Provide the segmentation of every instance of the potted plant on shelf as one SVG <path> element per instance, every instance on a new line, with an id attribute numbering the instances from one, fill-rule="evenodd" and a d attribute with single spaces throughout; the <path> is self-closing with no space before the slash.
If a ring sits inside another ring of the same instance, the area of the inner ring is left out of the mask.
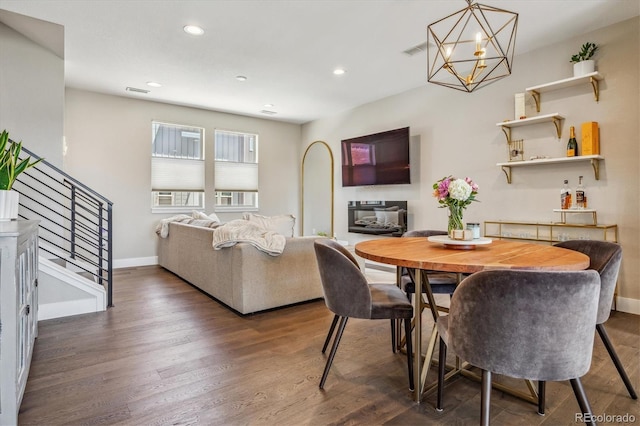
<path id="1" fill-rule="evenodd" d="M 13 185 L 19 175 L 27 169 L 34 166 L 43 160 L 41 158 L 31 163 L 31 157 L 21 160 L 19 158 L 22 147 L 22 142 L 17 142 L 10 140 L 8 132 L 5 129 L 0 135 L 0 221 L 7 221 L 13 219 L 17 219 L 18 213 L 19 193 L 12 190 Z"/>
<path id="2" fill-rule="evenodd" d="M 581 49 L 578 53 L 571 56 L 570 62 L 574 64 L 574 77 L 581 76 L 595 71 L 595 61 L 591 59 L 596 52 L 598 47 L 595 43 L 587 42 L 582 45 Z"/>

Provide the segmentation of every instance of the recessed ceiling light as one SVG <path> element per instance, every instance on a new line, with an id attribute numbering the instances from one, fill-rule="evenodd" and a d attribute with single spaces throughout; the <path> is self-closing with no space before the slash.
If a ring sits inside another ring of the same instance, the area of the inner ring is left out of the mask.
<path id="1" fill-rule="evenodd" d="M 240 75 L 236 76 L 236 78 L 238 81 L 246 81 L 247 79 L 247 77 L 245 76 Z"/>
<path id="2" fill-rule="evenodd" d="M 275 106 L 274 104 L 268 103 L 263 105 L 265 106 L 263 107 L 270 108 L 271 108 Z"/>
<path id="3" fill-rule="evenodd" d="M 157 82 L 152 81 L 148 81 L 146 84 L 151 87 L 153 87 L 157 88 L 162 87 L 162 84 Z"/>
<path id="4" fill-rule="evenodd" d="M 334 75 L 341 75 L 345 74 L 346 71 L 344 69 L 340 68 L 335 68 L 333 72 Z"/>
<path id="5" fill-rule="evenodd" d="M 134 92 L 143 93 L 145 94 L 150 92 L 149 90 L 132 87 L 126 87 L 125 90 L 127 91 Z"/>
<path id="6" fill-rule="evenodd" d="M 195 36 L 203 35 L 204 31 L 201 27 L 193 25 L 187 25 L 183 27 L 183 30 L 187 33 L 191 35 L 197 35 Z"/>

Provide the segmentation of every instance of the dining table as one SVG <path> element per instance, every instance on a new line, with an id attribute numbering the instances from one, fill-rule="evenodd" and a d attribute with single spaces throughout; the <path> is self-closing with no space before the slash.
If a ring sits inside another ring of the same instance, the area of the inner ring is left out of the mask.
<path id="1" fill-rule="evenodd" d="M 509 269 L 556 271 L 571 271 L 588 269 L 590 262 L 588 255 L 575 251 L 548 245 L 516 241 L 494 240 L 484 238 L 463 242 L 450 240 L 446 237 L 409 237 L 395 238 L 389 237 L 358 242 L 354 248 L 356 254 L 365 259 L 380 263 L 403 267 L 414 272 L 415 289 L 421 288 L 427 299 L 434 321 L 424 359 L 422 361 L 422 332 L 423 328 L 422 312 L 425 307 L 425 303 L 417 290 L 414 305 L 414 321 L 413 346 L 414 378 L 415 388 L 413 394 L 414 401 L 420 403 L 424 395 L 427 375 L 437 342 L 438 335 L 435 323 L 439 314 L 431 288 L 429 284 L 427 271 L 457 272 L 460 276 L 486 270 Z M 537 394 L 535 388 L 529 383 L 530 396 L 498 384 L 496 387 L 537 404 Z M 458 368 L 456 372 L 466 372 L 473 377 L 473 373 L 463 368 Z"/>

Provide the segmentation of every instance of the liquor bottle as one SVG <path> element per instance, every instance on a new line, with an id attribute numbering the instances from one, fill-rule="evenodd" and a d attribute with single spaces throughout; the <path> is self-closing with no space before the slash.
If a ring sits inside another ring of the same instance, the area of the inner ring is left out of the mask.
<path id="1" fill-rule="evenodd" d="M 575 190 L 576 208 L 579 209 L 586 209 L 587 207 L 587 200 L 586 195 L 582 181 L 583 180 L 583 176 L 579 176 L 579 183 Z"/>
<path id="2" fill-rule="evenodd" d="M 570 130 L 570 137 L 567 146 L 567 154 L 566 152 L 567 157 L 571 157 L 578 156 L 578 147 L 577 142 L 575 136 L 575 127 L 571 125 Z"/>
<path id="3" fill-rule="evenodd" d="M 566 210 L 571 208 L 572 202 L 572 198 L 571 191 L 568 185 L 568 180 L 564 180 L 564 185 L 562 189 L 561 190 L 561 209 L 562 209 Z"/>

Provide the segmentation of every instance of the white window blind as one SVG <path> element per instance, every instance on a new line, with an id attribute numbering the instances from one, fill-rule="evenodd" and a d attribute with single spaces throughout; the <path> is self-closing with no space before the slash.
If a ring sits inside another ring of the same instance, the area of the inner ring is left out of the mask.
<path id="1" fill-rule="evenodd" d="M 151 176 L 151 206 L 153 212 L 182 211 L 189 209 L 204 207 L 205 178 L 204 147 L 204 128 L 159 122 L 153 121 L 152 125 Z"/>
<path id="2" fill-rule="evenodd" d="M 258 163 L 244 163 L 221 161 L 216 161 L 215 166 L 215 191 L 232 191 L 258 192 Z"/>
<path id="3" fill-rule="evenodd" d="M 201 192 L 205 191 L 205 166 L 203 160 L 193 159 L 184 159 L 160 157 L 152 157 L 152 191 L 178 191 Z"/>
<path id="4" fill-rule="evenodd" d="M 216 211 L 234 211 L 238 209 L 245 211 L 258 208 L 258 183 L 259 179 L 258 152 L 258 135 L 256 134 L 219 130 L 215 130 L 215 164 L 214 175 L 215 201 Z"/>

